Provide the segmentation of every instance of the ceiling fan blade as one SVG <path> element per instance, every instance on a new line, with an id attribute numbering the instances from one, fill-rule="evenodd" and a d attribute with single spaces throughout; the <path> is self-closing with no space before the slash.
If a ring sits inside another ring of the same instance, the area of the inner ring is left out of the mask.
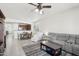
<path id="1" fill-rule="evenodd" d="M 38 6 L 32 3 L 27 3 L 34 6 Z"/>
<path id="2" fill-rule="evenodd" d="M 49 6 L 41 6 L 44 8 L 51 8 L 51 5 L 47 5 Z"/>
<path id="3" fill-rule="evenodd" d="M 43 3 L 38 3 L 36 4 L 41 5 Z"/>

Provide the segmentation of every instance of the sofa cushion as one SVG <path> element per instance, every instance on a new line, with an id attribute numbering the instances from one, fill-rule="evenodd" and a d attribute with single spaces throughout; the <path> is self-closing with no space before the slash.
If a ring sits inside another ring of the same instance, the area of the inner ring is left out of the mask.
<path id="1" fill-rule="evenodd" d="M 79 38 L 79 35 L 76 35 L 76 38 Z"/>
<path id="2" fill-rule="evenodd" d="M 49 32 L 48 34 L 49 36 L 53 36 L 57 34 L 55 33 L 53 33 Z"/>
<path id="3" fill-rule="evenodd" d="M 72 44 L 68 43 L 65 43 L 65 44 L 62 49 L 68 52 L 72 52 Z"/>
<path id="4" fill-rule="evenodd" d="M 66 41 L 73 44 L 75 43 L 75 35 L 70 35 L 68 40 Z"/>
<path id="5" fill-rule="evenodd" d="M 48 37 L 51 39 L 57 40 L 56 39 L 56 33 L 48 33 Z"/>
<path id="6" fill-rule="evenodd" d="M 76 35 L 75 40 L 75 44 L 78 44 L 79 46 L 79 35 Z"/>
<path id="7" fill-rule="evenodd" d="M 72 48 L 74 50 L 72 50 L 74 54 L 79 55 L 79 45 L 74 44 Z"/>
<path id="8" fill-rule="evenodd" d="M 76 39 L 75 41 L 76 42 L 74 43 L 79 45 L 79 39 Z"/>
<path id="9" fill-rule="evenodd" d="M 64 34 L 57 34 L 57 38 L 55 39 L 59 40 L 64 41 L 68 40 L 69 36 L 67 36 Z"/>
<path id="10" fill-rule="evenodd" d="M 64 41 L 52 40 L 53 41 L 49 40 L 52 42 L 54 42 L 60 45 L 64 46 L 65 44 L 65 42 Z"/>

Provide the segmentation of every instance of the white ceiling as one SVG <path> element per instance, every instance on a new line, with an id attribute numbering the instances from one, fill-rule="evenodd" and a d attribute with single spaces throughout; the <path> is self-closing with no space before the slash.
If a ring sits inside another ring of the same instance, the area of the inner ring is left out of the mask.
<path id="1" fill-rule="evenodd" d="M 32 21 L 32 20 L 40 18 L 39 16 L 41 15 L 35 13 L 34 11 L 35 7 L 26 3 L 0 3 L 0 8 L 3 12 L 6 17 L 7 18 L 11 19 L 24 20 L 28 20 Z M 58 12 L 62 12 L 60 11 L 71 9 L 69 8 L 79 7 L 79 4 L 77 3 L 53 3 L 49 4 L 53 6 L 52 7 L 51 9 L 42 9 L 44 10 L 44 14 L 50 14 L 50 13 L 54 14 Z M 44 4 L 42 5 L 50 5 L 46 3 Z"/>

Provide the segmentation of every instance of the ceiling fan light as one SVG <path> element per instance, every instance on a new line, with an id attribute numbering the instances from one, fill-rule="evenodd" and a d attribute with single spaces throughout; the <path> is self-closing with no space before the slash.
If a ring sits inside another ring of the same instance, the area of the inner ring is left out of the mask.
<path id="1" fill-rule="evenodd" d="M 35 12 L 41 14 L 43 14 L 43 10 L 35 9 Z"/>
<path id="2" fill-rule="evenodd" d="M 40 14 L 43 14 L 43 10 L 40 10 Z"/>
<path id="3" fill-rule="evenodd" d="M 37 9 L 35 9 L 35 12 L 39 12 L 39 10 Z"/>

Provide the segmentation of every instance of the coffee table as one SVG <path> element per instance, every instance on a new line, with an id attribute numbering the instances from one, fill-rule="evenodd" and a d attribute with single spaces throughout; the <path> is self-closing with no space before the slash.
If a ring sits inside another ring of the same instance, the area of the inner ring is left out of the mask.
<path id="1" fill-rule="evenodd" d="M 58 44 L 53 42 L 47 41 L 42 41 L 40 44 L 40 49 L 44 51 L 53 56 L 57 56 L 61 55 L 61 50 L 62 52 L 61 45 Z"/>

